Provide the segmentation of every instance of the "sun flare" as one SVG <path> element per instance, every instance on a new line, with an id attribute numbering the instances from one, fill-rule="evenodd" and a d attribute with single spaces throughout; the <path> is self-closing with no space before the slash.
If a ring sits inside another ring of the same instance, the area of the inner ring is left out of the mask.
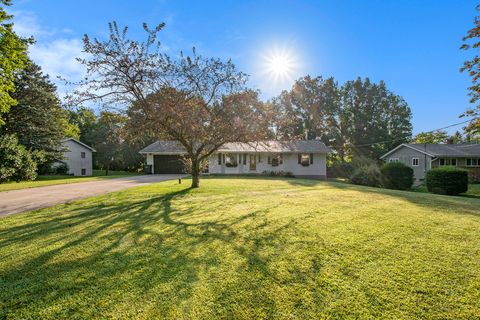
<path id="1" fill-rule="evenodd" d="M 263 73 L 273 85 L 278 85 L 290 83 L 293 81 L 295 76 L 298 71 L 298 62 L 296 57 L 291 50 L 284 48 L 273 48 L 266 53 L 263 57 L 262 65 Z"/>

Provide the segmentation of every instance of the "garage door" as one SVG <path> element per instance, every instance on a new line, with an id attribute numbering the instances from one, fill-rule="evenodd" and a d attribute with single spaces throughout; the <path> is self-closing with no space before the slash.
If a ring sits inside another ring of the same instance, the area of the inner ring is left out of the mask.
<path id="1" fill-rule="evenodd" d="M 154 174 L 165 174 L 180 173 L 184 173 L 184 166 L 180 156 L 176 155 L 154 155 Z"/>

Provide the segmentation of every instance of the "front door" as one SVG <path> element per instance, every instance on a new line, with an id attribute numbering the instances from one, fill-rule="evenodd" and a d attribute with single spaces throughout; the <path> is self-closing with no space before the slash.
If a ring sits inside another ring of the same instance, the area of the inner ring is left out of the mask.
<path id="1" fill-rule="evenodd" d="M 257 155 L 251 154 L 249 156 L 249 167 L 250 171 L 256 171 L 256 156 Z"/>

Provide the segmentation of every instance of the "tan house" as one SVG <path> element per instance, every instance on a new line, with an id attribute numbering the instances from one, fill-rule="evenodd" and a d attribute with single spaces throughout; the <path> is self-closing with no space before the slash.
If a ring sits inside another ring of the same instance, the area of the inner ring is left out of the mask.
<path id="1" fill-rule="evenodd" d="M 289 173 L 294 176 L 299 177 L 326 179 L 326 157 L 329 150 L 322 141 L 314 140 L 304 140 L 300 141 L 265 141 L 246 143 L 226 143 L 208 158 L 208 174 L 259 174 L 273 172 Z M 173 141 L 156 141 L 139 152 L 146 156 L 147 172 L 156 174 L 165 173 L 179 173 L 184 172 L 182 158 L 185 153 L 185 149 L 180 143 Z"/>
<path id="2" fill-rule="evenodd" d="M 456 166 L 468 169 L 470 177 L 473 181 L 480 181 L 480 144 L 401 144 L 379 158 L 387 162 L 401 162 L 413 168 L 414 172 L 415 183 L 417 184 L 424 180 L 426 171 L 438 166 Z"/>

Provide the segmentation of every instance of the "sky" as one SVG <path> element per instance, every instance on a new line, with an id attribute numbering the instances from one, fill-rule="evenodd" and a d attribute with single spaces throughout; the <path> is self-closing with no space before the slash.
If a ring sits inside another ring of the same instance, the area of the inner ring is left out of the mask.
<path id="1" fill-rule="evenodd" d="M 266 100 L 290 88 L 296 78 L 306 75 L 328 77 L 332 76 L 341 83 L 360 77 L 368 77 L 375 82 L 383 80 L 391 91 L 403 97 L 412 109 L 414 133 L 436 129 L 462 121 L 458 116 L 470 106 L 467 88 L 471 83 L 467 75 L 459 72 L 460 67 L 471 54 L 460 50 L 462 38 L 473 25 L 476 2 L 467 0 L 435 1 L 384 0 L 380 1 L 236 1 L 232 0 L 210 1 L 161 0 L 157 1 L 103 0 L 62 1 L 58 0 L 14 0 L 8 11 L 14 14 L 15 31 L 24 36 L 34 36 L 36 44 L 30 48 L 30 56 L 54 79 L 61 76 L 69 80 L 79 80 L 84 71 L 74 58 L 82 55 L 82 35 L 103 38 L 108 35 L 108 22 L 115 20 L 121 25 L 128 25 L 131 37 L 141 39 L 144 35 L 141 23 L 156 24 L 164 21 L 167 27 L 159 34 L 163 49 L 174 57 L 182 50 L 188 53 L 193 46 L 201 55 L 232 60 L 240 70 L 250 75 L 248 86 L 262 91 L 262 98 Z M 273 80 L 268 68 L 278 58 L 287 65 L 283 76 Z M 65 90 L 58 81 L 60 95 Z M 447 130 L 452 132 L 462 127 L 458 126 Z"/>

